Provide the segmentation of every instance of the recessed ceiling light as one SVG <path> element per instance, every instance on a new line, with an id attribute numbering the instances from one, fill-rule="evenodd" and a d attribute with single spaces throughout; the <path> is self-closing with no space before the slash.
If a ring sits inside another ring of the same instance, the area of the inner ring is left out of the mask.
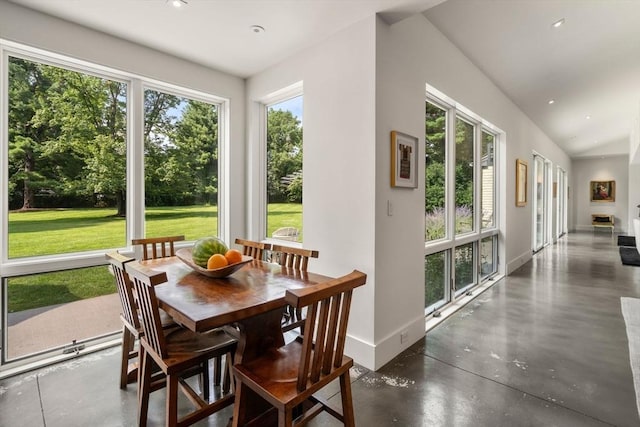
<path id="1" fill-rule="evenodd" d="M 252 32 L 259 34 L 259 33 L 263 33 L 265 32 L 265 28 L 261 26 L 257 25 L 252 25 L 250 28 Z"/>
<path id="2" fill-rule="evenodd" d="M 187 5 L 188 4 L 186 0 L 167 0 L 167 4 L 168 4 L 175 8 L 180 8 Z"/>
<path id="3" fill-rule="evenodd" d="M 555 22 L 551 25 L 553 29 L 554 28 L 558 28 L 564 24 L 565 23 L 565 19 L 563 18 Z"/>
<path id="4" fill-rule="evenodd" d="M 592 118 L 591 117 L 590 115 L 586 115 L 585 118 L 586 119 L 588 120 Z"/>
<path id="5" fill-rule="evenodd" d="M 550 99 L 548 102 L 549 105 L 551 105 L 555 103 L 555 100 L 554 99 Z"/>

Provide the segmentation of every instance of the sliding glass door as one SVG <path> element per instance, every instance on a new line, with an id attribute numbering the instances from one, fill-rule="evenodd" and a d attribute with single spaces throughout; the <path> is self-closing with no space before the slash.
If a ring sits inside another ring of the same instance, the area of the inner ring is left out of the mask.
<path id="1" fill-rule="evenodd" d="M 550 243 L 552 226 L 551 181 L 551 163 L 541 156 L 534 153 L 534 173 L 533 206 L 534 221 L 533 226 L 533 251 L 537 252 Z"/>

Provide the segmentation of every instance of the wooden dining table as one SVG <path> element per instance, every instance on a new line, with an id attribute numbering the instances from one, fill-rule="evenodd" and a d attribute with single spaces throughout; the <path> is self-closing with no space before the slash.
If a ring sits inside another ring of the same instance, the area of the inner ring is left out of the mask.
<path id="1" fill-rule="evenodd" d="M 224 278 L 212 278 L 195 271 L 176 256 L 152 260 L 142 261 L 140 263 L 155 270 L 167 272 L 167 282 L 154 287 L 160 307 L 178 323 L 195 332 L 203 332 L 219 327 L 230 325 L 236 326 L 238 333 L 238 345 L 233 364 L 250 361 L 265 353 L 268 349 L 284 345 L 284 337 L 281 326 L 282 315 L 286 304 L 284 298 L 287 290 L 313 286 L 331 279 L 330 277 L 288 268 L 277 264 L 253 260 L 231 275 Z M 236 394 L 236 406 L 248 409 L 245 413 L 235 414 L 234 425 L 245 426 L 270 407 L 261 398 L 250 393 L 241 393 L 242 402 L 238 402 L 238 394 Z"/>

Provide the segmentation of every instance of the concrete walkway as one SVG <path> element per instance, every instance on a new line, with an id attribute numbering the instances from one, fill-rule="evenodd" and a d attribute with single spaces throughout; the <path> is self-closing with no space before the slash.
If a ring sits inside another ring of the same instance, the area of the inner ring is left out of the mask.
<path id="1" fill-rule="evenodd" d="M 73 340 L 80 341 L 120 330 L 121 326 L 119 315 L 121 311 L 118 294 L 113 294 L 47 307 L 8 314 L 8 357 L 11 359 L 70 344 Z"/>

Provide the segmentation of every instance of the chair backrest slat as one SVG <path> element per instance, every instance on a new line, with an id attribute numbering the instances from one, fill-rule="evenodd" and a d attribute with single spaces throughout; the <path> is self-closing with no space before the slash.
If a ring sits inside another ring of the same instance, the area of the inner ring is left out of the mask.
<path id="1" fill-rule="evenodd" d="M 323 359 L 326 353 L 328 345 L 325 341 L 327 331 L 330 303 L 330 299 L 326 298 L 320 302 L 318 319 L 316 327 L 315 345 L 312 364 L 311 367 L 310 377 L 312 382 L 317 382 L 319 379 L 323 363 Z"/>
<path id="2" fill-rule="evenodd" d="M 278 245 L 272 245 L 271 249 L 272 251 L 272 255 L 276 257 L 276 261 L 281 265 L 298 270 L 307 271 L 308 263 L 309 258 L 318 258 L 319 252 L 315 250 Z"/>
<path id="3" fill-rule="evenodd" d="M 346 338 L 346 332 L 350 307 L 352 296 L 352 291 L 348 291 L 343 294 L 343 300 L 341 306 L 341 310 L 337 338 L 334 361 L 334 366 L 340 366 L 344 353 L 344 349 Z"/>
<path id="4" fill-rule="evenodd" d="M 174 243 L 180 241 L 184 241 L 185 239 L 184 235 L 179 235 L 177 236 L 169 236 L 149 238 L 132 239 L 132 245 L 141 245 L 142 249 L 142 259 L 145 260 L 170 257 L 175 255 L 175 250 Z"/>
<path id="5" fill-rule="evenodd" d="M 330 328 L 327 333 L 325 349 L 325 355 L 322 366 L 322 373 L 327 375 L 331 370 L 334 353 L 337 343 L 336 339 L 338 335 L 336 328 Z M 333 325 L 338 324 L 341 307 L 342 294 L 338 294 L 331 298 L 331 308 L 329 324 Z"/>
<path id="6" fill-rule="evenodd" d="M 167 277 L 165 272 L 158 272 L 145 267 L 136 262 L 131 262 L 126 265 L 126 271 L 133 280 L 136 293 L 138 300 L 138 305 L 142 320 L 142 328 L 145 335 L 140 338 L 146 340 L 155 352 L 164 358 L 167 357 L 165 338 L 162 328 L 162 322 L 160 316 L 158 302 L 155 292 L 154 286 L 167 281 Z"/>
<path id="7" fill-rule="evenodd" d="M 311 367 L 311 359 L 313 347 L 313 339 L 303 339 L 303 344 L 298 376 L 297 383 L 297 389 L 301 391 L 306 389 L 307 385 L 307 381 Z M 303 337 L 312 337 L 315 329 L 315 323 L 317 308 L 317 303 L 314 303 L 307 307 L 307 316 L 304 327 L 304 332 Z"/>
<path id="8" fill-rule="evenodd" d="M 257 260 L 264 260 L 265 252 L 271 249 L 271 243 L 259 242 L 236 238 L 235 243 L 243 246 L 243 254 L 252 257 Z"/>
<path id="9" fill-rule="evenodd" d="M 134 298 L 133 295 L 133 289 L 128 275 L 125 270 L 125 265 L 130 262 L 134 261 L 134 259 L 125 256 L 117 252 L 112 252 L 105 255 L 110 264 L 116 283 L 119 297 L 122 309 L 122 314 L 126 321 L 135 328 L 139 329 L 140 325 Z"/>
<path id="10" fill-rule="evenodd" d="M 297 390 L 302 391 L 320 379 L 322 374 L 328 374 L 333 367 L 341 366 L 343 357 L 350 306 L 353 289 L 366 283 L 366 274 L 355 270 L 347 275 L 315 286 L 287 291 L 285 297 L 286 303 L 298 309 L 307 308 L 307 318 L 305 322 L 301 356 L 297 381 Z"/>

